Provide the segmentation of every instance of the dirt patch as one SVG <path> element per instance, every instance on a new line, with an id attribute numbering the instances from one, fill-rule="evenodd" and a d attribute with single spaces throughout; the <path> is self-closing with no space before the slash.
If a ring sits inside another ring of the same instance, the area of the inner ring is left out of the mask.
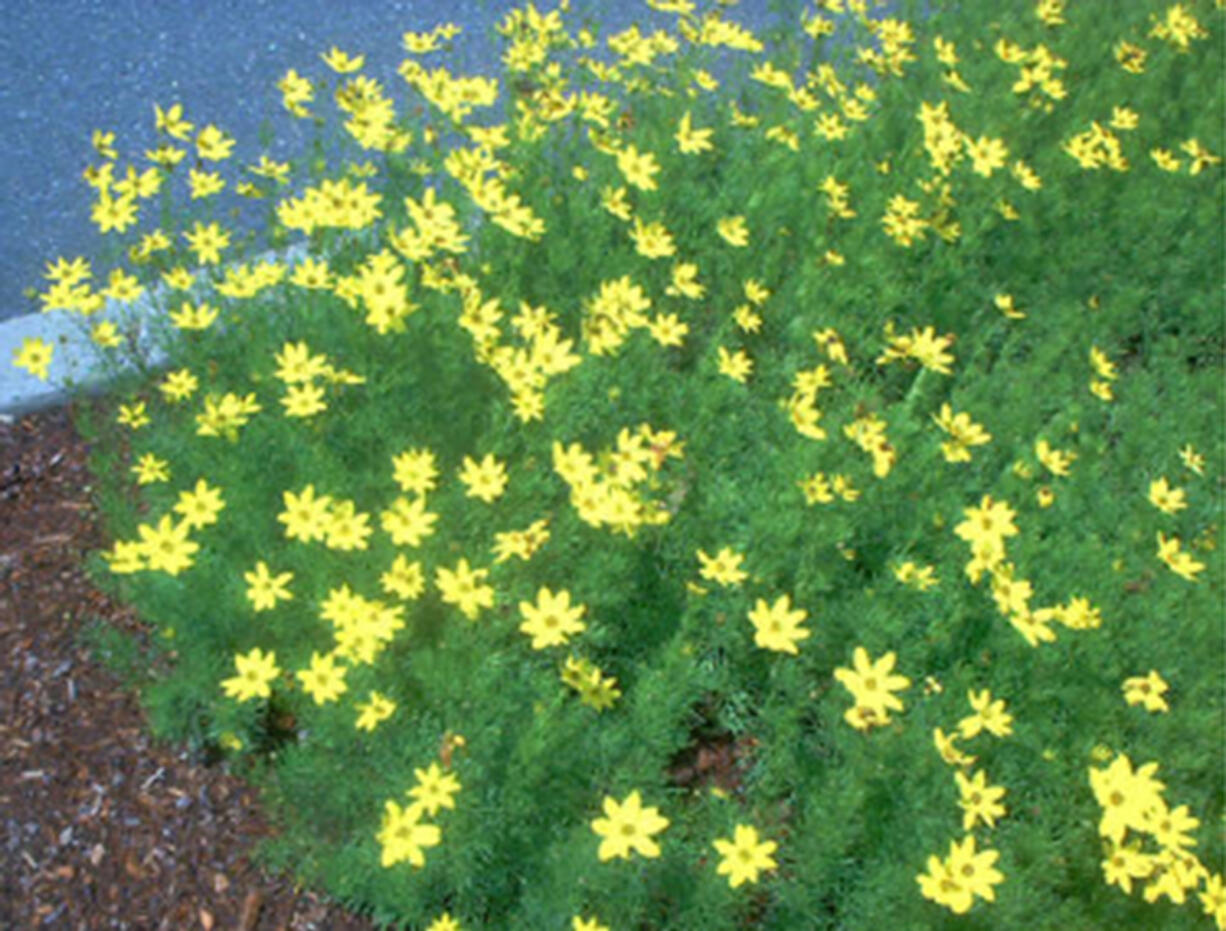
<path id="1" fill-rule="evenodd" d="M 59 408 L 0 426 L 0 927 L 68 929 L 275 929 L 351 931 L 375 926 L 313 893 L 296 890 L 289 879 L 265 875 L 247 857 L 255 841 L 271 830 L 260 814 L 255 791 L 219 766 L 204 766 L 186 751 L 151 743 L 139 703 L 81 642 L 82 624 L 100 618 L 140 637 L 148 634 L 136 617 L 91 586 L 80 566 L 87 553 L 103 545 L 88 490 L 87 448 L 73 430 L 68 410 Z"/>

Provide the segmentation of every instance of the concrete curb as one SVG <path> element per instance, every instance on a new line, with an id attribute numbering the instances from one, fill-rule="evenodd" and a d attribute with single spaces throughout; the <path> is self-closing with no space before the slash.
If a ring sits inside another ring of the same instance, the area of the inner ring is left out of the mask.
<path id="1" fill-rule="evenodd" d="M 13 418 L 63 404 L 82 394 L 95 394 L 104 391 L 124 368 L 116 369 L 115 360 L 90 341 L 90 330 L 98 323 L 109 319 L 121 332 L 131 334 L 138 350 L 148 364 L 155 367 L 165 364 L 166 356 L 154 342 L 150 321 L 161 312 L 171 290 L 162 283 L 150 288 L 137 300 L 130 302 L 109 301 L 101 311 L 88 317 L 61 310 L 30 314 L 0 322 L 0 416 Z M 26 339 L 41 338 L 55 347 L 46 382 L 12 364 Z M 305 241 L 282 251 L 269 251 L 232 263 L 251 265 L 266 261 L 285 261 L 292 264 L 307 253 Z M 184 292 L 174 292 L 169 301 L 205 300 L 206 285 Z"/>

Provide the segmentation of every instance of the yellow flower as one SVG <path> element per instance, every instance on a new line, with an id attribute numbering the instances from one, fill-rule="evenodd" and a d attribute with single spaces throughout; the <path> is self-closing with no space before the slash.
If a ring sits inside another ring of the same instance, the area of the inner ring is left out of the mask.
<path id="1" fill-rule="evenodd" d="M 1187 507 L 1185 491 L 1181 488 L 1172 488 L 1165 477 L 1161 477 L 1150 483 L 1148 490 L 1148 500 L 1157 508 L 1167 514 L 1174 514 Z"/>
<path id="2" fill-rule="evenodd" d="M 651 335 L 661 346 L 667 346 L 679 347 L 683 345 L 685 336 L 689 331 L 688 325 L 680 321 L 676 314 L 658 314 L 648 323 L 648 328 Z"/>
<path id="3" fill-rule="evenodd" d="M 403 808 L 393 801 L 387 799 L 381 826 L 377 836 L 381 849 L 381 866 L 389 867 L 406 860 L 414 867 L 422 867 L 425 861 L 423 849 L 439 845 L 442 833 L 436 825 L 421 824 L 422 810 L 419 804 L 411 804 Z"/>
<path id="4" fill-rule="evenodd" d="M 394 481 L 403 491 L 422 495 L 435 488 L 438 474 L 433 453 L 428 449 L 412 449 L 393 457 Z"/>
<path id="5" fill-rule="evenodd" d="M 313 699 L 318 706 L 335 700 L 348 689 L 345 681 L 346 667 L 336 665 L 334 653 L 322 654 L 313 651 L 309 668 L 296 671 L 296 676 L 301 683 L 303 688 Z"/>
<path id="6" fill-rule="evenodd" d="M 745 555 L 732 551 L 729 547 L 723 547 L 715 557 L 708 556 L 701 548 L 697 552 L 697 556 L 701 565 L 700 574 L 702 578 L 714 581 L 724 586 L 737 586 L 748 577 L 748 573 L 739 568 Z"/>
<path id="7" fill-rule="evenodd" d="M 463 460 L 459 477 L 466 487 L 466 496 L 478 498 L 489 503 L 501 496 L 508 481 L 505 465 L 497 460 L 492 454 L 487 454 L 480 463 L 467 456 Z"/>
<path id="8" fill-rule="evenodd" d="M 155 102 L 155 127 L 158 132 L 165 132 L 173 138 L 183 141 L 187 140 L 194 126 L 183 118 L 183 105 L 176 103 L 164 111 Z"/>
<path id="9" fill-rule="evenodd" d="M 710 140 L 713 129 L 694 129 L 691 124 L 691 113 L 687 110 L 679 122 L 675 138 L 677 142 L 679 151 L 684 154 L 693 154 L 710 150 L 714 147 Z"/>
<path id="10" fill-rule="evenodd" d="M 734 353 L 729 353 L 725 347 L 718 346 L 718 371 L 723 374 L 742 384 L 746 382 L 749 375 L 752 371 L 753 361 L 743 349 L 739 349 Z"/>
<path id="11" fill-rule="evenodd" d="M 727 875 L 732 889 L 746 882 L 757 882 L 760 872 L 774 870 L 777 865 L 772 856 L 778 846 L 775 841 L 759 841 L 757 830 L 752 826 L 737 824 L 732 839 L 723 838 L 714 840 L 713 845 L 723 858 L 717 868 L 717 875 Z"/>
<path id="12" fill-rule="evenodd" d="M 1174 572 L 1189 581 L 1196 582 L 1196 575 L 1205 569 L 1205 564 L 1196 560 L 1188 553 L 1181 550 L 1181 544 L 1178 537 L 1167 538 L 1160 530 L 1157 534 L 1158 548 L 1157 556 L 1162 561 Z"/>
<path id="13" fill-rule="evenodd" d="M 1198 475 L 1203 476 L 1205 461 L 1204 456 L 1198 453 L 1191 444 L 1187 444 L 1178 451 L 1184 466 Z"/>
<path id="14" fill-rule="evenodd" d="M 307 485 L 300 494 L 296 495 L 288 490 L 282 494 L 285 508 L 278 516 L 278 521 L 286 525 L 285 535 L 287 539 L 308 542 L 325 539 L 328 532 L 332 500 L 328 495 L 316 498 L 313 485 Z"/>
<path id="15" fill-rule="evenodd" d="M 993 700 L 990 691 L 986 690 L 977 693 L 971 689 L 967 694 L 971 706 L 975 713 L 959 721 L 957 726 L 960 736 L 968 740 L 985 730 L 997 737 L 1004 737 L 1012 734 L 1012 716 L 1005 712 L 1005 701 L 1000 699 Z"/>
<path id="16" fill-rule="evenodd" d="M 745 223 L 745 217 L 740 215 L 721 218 L 717 224 L 717 231 L 724 240 L 734 247 L 744 247 L 748 245 L 749 233 Z"/>
<path id="17" fill-rule="evenodd" d="M 655 175 L 659 172 L 660 168 L 651 152 L 639 153 L 635 146 L 628 146 L 616 153 L 618 167 L 628 183 L 642 190 L 652 191 L 657 189 Z"/>
<path id="18" fill-rule="evenodd" d="M 288 386 L 284 395 L 280 400 L 285 409 L 285 416 L 297 418 L 308 418 L 327 409 L 327 404 L 324 400 L 324 390 L 321 386 L 307 383 Z"/>
<path id="19" fill-rule="evenodd" d="M 457 778 L 452 772 L 444 772 L 436 762 L 432 762 L 428 769 L 415 769 L 416 784 L 408 791 L 408 795 L 421 807 L 425 814 L 433 815 L 442 808 L 455 809 L 453 795 L 462 788 Z"/>
<path id="20" fill-rule="evenodd" d="M 878 720 L 886 722 L 890 710 L 903 711 L 903 704 L 892 692 L 910 687 L 910 678 L 892 674 L 897 655 L 892 651 L 888 652 L 875 662 L 870 660 L 869 653 L 861 646 L 857 646 L 853 653 L 853 668 L 840 667 L 833 672 L 834 678 L 852 693 L 856 706 L 871 711 Z"/>
<path id="21" fill-rule="evenodd" d="M 270 683 L 281 674 L 276 665 L 275 653 L 271 651 L 265 654 L 260 648 L 253 648 L 247 655 L 236 655 L 235 660 L 238 675 L 221 683 L 223 690 L 227 696 L 243 702 L 251 698 L 268 698 L 271 694 Z"/>
<path id="22" fill-rule="evenodd" d="M 1140 677 L 1130 677 L 1123 682 L 1122 687 L 1125 700 L 1129 706 L 1141 704 L 1149 712 L 1169 712 L 1169 706 L 1163 696 L 1169 687 L 1156 670 L 1150 670 L 1148 675 Z"/>
<path id="23" fill-rule="evenodd" d="M 570 592 L 563 590 L 554 595 L 547 587 L 541 587 L 538 592 L 536 605 L 522 600 L 519 605 L 523 621 L 519 627 L 520 631 L 532 637 L 532 648 L 538 650 L 551 646 L 566 644 L 569 636 L 582 632 L 587 626 L 579 620 L 587 610 L 584 605 L 570 606 Z"/>
<path id="24" fill-rule="evenodd" d="M 159 390 L 168 401 L 175 403 L 187 399 L 198 389 L 199 381 L 189 369 L 184 368 L 168 373 L 166 377 L 158 386 Z"/>
<path id="25" fill-rule="evenodd" d="M 755 644 L 761 648 L 793 654 L 798 654 L 797 642 L 810 637 L 812 632 L 799 626 L 808 615 L 804 609 L 791 610 L 790 594 L 783 594 L 770 607 L 764 599 L 757 599 L 754 609 L 749 612 L 748 616 L 755 629 Z"/>
<path id="26" fill-rule="evenodd" d="M 965 147 L 973 162 L 972 170 L 976 173 L 989 178 L 995 169 L 1003 167 L 1006 163 L 1009 151 L 1002 140 L 980 136 L 977 141 L 973 141 L 968 137 L 964 137 Z"/>
<path id="27" fill-rule="evenodd" d="M 613 858 L 629 859 L 632 852 L 636 852 L 647 858 L 659 857 L 660 848 L 651 836 L 667 828 L 670 821 L 659 814 L 657 807 L 642 807 L 639 790 L 633 790 L 621 804 L 611 796 L 605 796 L 603 803 L 604 817 L 595 818 L 591 823 L 594 832 L 602 838 L 597 854 L 600 861 L 605 862 Z"/>
<path id="28" fill-rule="evenodd" d="M 334 45 L 327 53 L 322 53 L 320 58 L 334 71 L 341 74 L 354 72 L 361 69 L 364 64 L 364 55 L 351 56 Z"/>
<path id="29" fill-rule="evenodd" d="M 982 821 L 989 827 L 995 827 L 995 819 L 1006 814 L 1006 807 L 998 801 L 1007 792 L 1002 786 L 988 786 L 986 772 L 977 771 L 970 780 L 959 770 L 954 773 L 960 795 L 959 804 L 963 811 L 963 830 L 970 832 L 978 821 Z"/>
<path id="30" fill-rule="evenodd" d="M 273 576 L 266 563 L 262 560 L 256 563 L 255 570 L 244 573 L 244 580 L 248 583 L 247 596 L 257 612 L 273 609 L 280 600 L 292 600 L 292 595 L 287 586 L 294 576 L 289 571 Z"/>
<path id="31" fill-rule="evenodd" d="M 416 547 L 421 543 L 422 539 L 433 534 L 438 514 L 424 510 L 426 503 L 424 497 L 419 497 L 412 500 L 400 495 L 392 503 L 391 507 L 381 512 L 380 519 L 382 529 L 389 534 L 394 545 Z"/>
<path id="32" fill-rule="evenodd" d="M 381 722 L 389 717 L 395 710 L 396 704 L 381 693 L 371 690 L 367 702 L 356 706 L 359 716 L 356 722 L 356 727 L 361 730 L 371 731 Z"/>
<path id="33" fill-rule="evenodd" d="M 170 477 L 169 470 L 169 464 L 152 453 L 147 453 L 130 469 L 137 477 L 137 485 L 143 485 L 168 481 Z"/>
<path id="34" fill-rule="evenodd" d="M 489 569 L 471 569 L 466 558 L 461 558 L 455 569 L 451 570 L 444 567 L 437 567 L 435 581 L 444 603 L 456 605 L 469 620 L 475 620 L 481 608 L 493 607 L 495 590 L 487 585 L 480 584 L 488 575 Z"/>
<path id="35" fill-rule="evenodd" d="M 183 570 L 191 567 L 193 554 L 199 549 L 199 545 L 187 537 L 190 526 L 187 521 L 181 521 L 175 525 L 169 515 L 163 515 L 155 529 L 143 523 L 137 528 L 141 538 L 141 551 L 150 570 L 163 571 L 172 576 L 176 576 Z"/>
<path id="36" fill-rule="evenodd" d="M 418 598 L 425 590 L 425 583 L 421 562 L 410 563 L 403 554 L 399 554 L 389 569 L 381 575 L 380 582 L 384 591 L 401 599 L 410 600 Z"/>
<path id="37" fill-rule="evenodd" d="M 202 159 L 218 161 L 223 160 L 229 156 L 235 143 L 234 139 L 226 136 L 219 128 L 211 124 L 200 131 L 196 139 L 197 154 Z"/>
<path id="38" fill-rule="evenodd" d="M 118 423 L 129 426 L 133 430 L 141 428 L 151 422 L 146 410 L 146 404 L 143 400 L 129 404 L 119 404 L 119 411 L 116 419 Z"/>
<path id="39" fill-rule="evenodd" d="M 943 761 L 948 765 L 961 767 L 973 765 L 977 758 L 964 753 L 956 747 L 956 735 L 946 735 L 940 727 L 934 728 L 933 735 L 934 744 Z"/>

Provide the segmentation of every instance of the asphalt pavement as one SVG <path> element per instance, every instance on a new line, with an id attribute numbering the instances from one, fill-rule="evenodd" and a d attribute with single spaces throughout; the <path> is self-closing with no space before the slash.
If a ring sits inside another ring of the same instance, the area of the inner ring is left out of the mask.
<path id="1" fill-rule="evenodd" d="M 365 71 L 394 93 L 404 84 L 394 71 L 404 56 L 401 35 L 450 21 L 464 29 L 445 63 L 455 72 L 497 74 L 495 25 L 517 4 L 511 0 L 6 0 L 0 39 L 0 125 L 5 126 L 5 155 L 0 161 L 0 411 L 11 414 L 58 402 L 65 377 L 86 383 L 97 375 L 81 345 L 80 327 L 63 312 L 42 314 L 30 290 L 45 288 L 45 266 L 56 258 L 98 257 L 105 242 L 88 217 L 92 193 L 81 175 L 87 165 L 101 163 L 89 140 L 94 129 L 114 133 L 121 164 L 147 165 L 138 155 L 156 144 L 154 105 L 182 104 L 185 117 L 200 127 L 213 122 L 238 140 L 233 156 L 247 164 L 266 151 L 275 158 L 304 143 L 303 129 L 282 111 L 276 83 L 291 67 L 303 74 L 322 65 L 318 57 L 333 46 L 368 58 Z M 651 10 L 642 0 L 571 0 L 570 23 L 583 13 L 598 16 L 606 32 L 638 22 L 644 30 L 671 26 L 674 17 Z M 9 364 L 25 339 L 33 337 L 71 341 L 57 347 L 49 384 Z M 724 14 L 758 31 L 775 21 L 780 9 L 810 7 L 799 0 L 745 0 Z M 259 146 L 261 124 L 271 116 L 274 136 L 266 149 Z M 543 0 L 536 7 L 544 13 L 556 4 Z M 109 267 L 95 260 L 95 273 Z"/>

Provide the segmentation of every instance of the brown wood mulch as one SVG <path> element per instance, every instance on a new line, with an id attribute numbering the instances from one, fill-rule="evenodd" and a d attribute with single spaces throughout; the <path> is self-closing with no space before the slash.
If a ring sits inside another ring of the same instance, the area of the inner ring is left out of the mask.
<path id="1" fill-rule="evenodd" d="M 272 829 L 261 816 L 255 791 L 220 766 L 204 766 L 183 749 L 156 745 L 148 738 L 140 703 L 81 643 L 81 625 L 100 617 L 134 633 L 143 629 L 134 615 L 93 588 L 80 566 L 85 555 L 103 544 L 88 489 L 87 448 L 73 430 L 68 410 L 59 408 L 17 420 L 0 419 L 0 929 L 203 929 L 356 931 L 375 927 L 319 895 L 295 888 L 290 878 L 267 875 L 247 858 L 254 842 Z"/>

